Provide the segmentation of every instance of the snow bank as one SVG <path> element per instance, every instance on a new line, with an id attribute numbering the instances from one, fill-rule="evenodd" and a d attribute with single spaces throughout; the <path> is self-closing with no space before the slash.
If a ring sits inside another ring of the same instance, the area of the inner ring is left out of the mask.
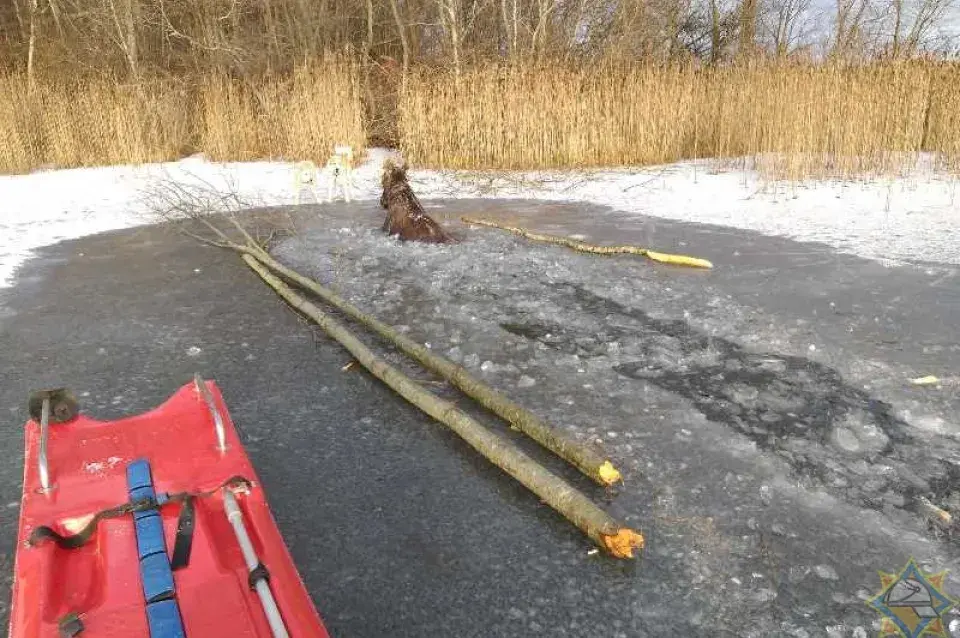
<path id="1" fill-rule="evenodd" d="M 707 162 L 686 162 L 661 167 L 585 172 L 513 173 L 480 173 L 412 170 L 411 179 L 420 197 L 513 197 L 587 201 L 645 215 L 743 228 L 804 241 L 821 241 L 866 258 L 960 263 L 960 204 L 955 181 L 930 175 L 915 178 L 851 183 L 812 183 L 763 189 L 755 175 L 746 171 L 712 172 Z M 158 180 L 199 181 L 219 189 L 230 189 L 258 205 L 278 205 L 295 203 L 292 162 L 214 163 L 195 157 L 169 163 L 38 172 L 26 175 L 0 176 L 0 287 L 10 284 L 15 270 L 35 248 L 90 234 L 155 222 L 142 193 Z M 379 197 L 379 167 L 390 151 L 374 148 L 355 174 L 358 200 Z M 322 198 L 326 187 L 324 174 L 316 190 Z"/>

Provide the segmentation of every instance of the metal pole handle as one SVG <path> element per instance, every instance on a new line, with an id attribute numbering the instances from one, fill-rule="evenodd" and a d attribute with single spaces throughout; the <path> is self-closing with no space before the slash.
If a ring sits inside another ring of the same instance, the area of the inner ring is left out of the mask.
<path id="1" fill-rule="evenodd" d="M 251 572 L 259 566 L 260 562 L 246 529 L 241 511 L 234 495 L 229 488 L 223 488 L 224 505 L 227 517 L 232 526 L 241 549 L 248 572 Z M 267 581 L 261 578 L 255 582 L 255 587 L 268 620 L 274 638 L 290 638 Z"/>
<path id="2" fill-rule="evenodd" d="M 49 492 L 52 488 L 49 455 L 49 445 L 50 429 L 53 425 L 66 423 L 74 419 L 79 413 L 79 404 L 76 398 L 68 388 L 54 388 L 34 391 L 29 396 L 27 409 L 31 419 L 40 426 L 40 438 L 37 459 L 38 474 L 42 492 Z"/>
<path id="3" fill-rule="evenodd" d="M 49 472 L 47 450 L 50 413 L 50 406 L 51 404 L 49 396 L 43 398 L 40 425 L 40 447 L 38 457 L 38 467 L 41 486 L 44 492 L 48 491 L 50 487 L 49 478 Z"/>
<path id="4" fill-rule="evenodd" d="M 213 419 L 217 440 L 217 447 L 221 452 L 225 452 L 227 448 L 226 441 L 225 425 L 221 414 L 215 403 L 213 396 L 203 379 L 196 372 L 194 380 L 197 389 L 207 406 Z"/>

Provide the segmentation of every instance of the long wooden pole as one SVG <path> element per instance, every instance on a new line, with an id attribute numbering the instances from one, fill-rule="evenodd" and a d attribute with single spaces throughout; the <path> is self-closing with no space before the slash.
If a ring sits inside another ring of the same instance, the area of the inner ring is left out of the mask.
<path id="1" fill-rule="evenodd" d="M 441 376 L 479 403 L 558 456 L 566 460 L 599 484 L 609 486 L 621 480 L 621 475 L 612 462 L 597 450 L 542 420 L 533 413 L 473 376 L 464 368 L 436 354 L 382 322 L 360 310 L 317 282 L 278 262 L 263 250 L 238 247 L 241 252 L 254 257 L 273 271 L 315 295 L 373 331 L 428 369 Z"/>
<path id="2" fill-rule="evenodd" d="M 453 430 L 475 449 L 526 487 L 570 521 L 610 554 L 619 558 L 634 558 L 634 550 L 643 550 L 644 540 L 641 534 L 621 524 L 598 507 L 583 494 L 539 464 L 506 439 L 489 430 L 451 403 L 440 398 L 379 358 L 341 324 L 283 282 L 268 270 L 250 251 L 242 256 L 247 265 L 293 307 L 310 318 L 351 353 L 361 365 L 396 392 L 423 411 Z"/>

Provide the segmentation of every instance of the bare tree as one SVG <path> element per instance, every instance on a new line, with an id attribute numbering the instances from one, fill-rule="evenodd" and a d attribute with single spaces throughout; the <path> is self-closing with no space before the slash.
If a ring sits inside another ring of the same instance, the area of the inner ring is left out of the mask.
<path id="1" fill-rule="evenodd" d="M 132 78 L 136 79 L 140 77 L 137 30 L 139 14 L 139 0 L 107 0 L 107 4 L 111 18 L 116 29 L 116 40 L 125 58 Z"/>
<path id="2" fill-rule="evenodd" d="M 786 57 L 796 50 L 812 43 L 810 39 L 813 29 L 811 18 L 812 8 L 812 0 L 776 0 L 765 9 L 763 22 L 766 33 L 765 39 L 769 42 L 773 52 L 778 57 Z"/>
<path id="3" fill-rule="evenodd" d="M 549 34 L 550 26 L 550 22 L 560 3 L 560 0 L 536 0 L 535 6 L 536 12 L 535 26 L 533 27 L 530 44 L 530 53 L 534 56 L 541 56 L 545 53 L 547 48 L 546 44 Z"/>
<path id="4" fill-rule="evenodd" d="M 398 0 L 389 0 L 391 11 L 398 34 L 401 42 L 402 50 L 402 66 L 403 76 L 405 77 L 409 71 L 411 55 L 410 46 L 407 34 L 406 25 L 398 5 Z"/>
<path id="5" fill-rule="evenodd" d="M 690 54 L 708 56 L 709 50 L 703 48 L 710 36 L 709 21 L 706 16 L 709 7 L 696 0 L 623 0 L 618 5 L 618 11 L 611 15 L 605 8 L 605 4 L 591 1 L 587 6 L 584 32 L 580 34 L 580 39 L 589 44 L 588 55 L 598 57 L 606 55 L 623 56 L 639 56 L 644 58 L 661 60 L 682 58 Z"/>
<path id="6" fill-rule="evenodd" d="M 518 51 L 519 41 L 520 13 L 519 15 L 519 0 L 501 0 L 501 11 L 503 30 L 506 36 L 505 40 L 507 47 L 508 55 L 516 55 Z"/>
<path id="7" fill-rule="evenodd" d="M 710 14 L 710 62 L 715 65 L 720 61 L 722 54 L 722 49 L 723 45 L 722 38 L 722 19 L 720 5 L 720 0 L 709 0 Z"/>
<path id="8" fill-rule="evenodd" d="M 29 83 L 32 87 L 34 79 L 34 72 L 39 15 L 39 4 L 38 0 L 29 0 L 29 35 L 27 59 L 27 75 Z"/>
<path id="9" fill-rule="evenodd" d="M 21 0 L 12 0 L 11 5 L 12 3 L 13 14 L 17 23 L 18 31 L 21 37 L 21 39 L 26 40 L 27 36 L 26 35 L 27 28 L 22 14 L 22 10 L 20 4 Z"/>
<path id="10" fill-rule="evenodd" d="M 929 37 L 937 24 L 954 4 L 954 0 L 914 0 L 910 3 L 905 0 L 891 0 L 888 8 L 892 21 L 889 50 L 890 55 L 895 58 L 908 57 L 917 54 Z"/>
<path id="11" fill-rule="evenodd" d="M 739 39 L 738 56 L 745 58 L 753 57 L 757 50 L 757 25 L 759 9 L 759 0 L 742 0 L 740 5 L 739 26 Z"/>
<path id="12" fill-rule="evenodd" d="M 462 63 L 461 47 L 462 37 L 462 0 L 437 0 L 441 25 L 449 41 L 452 63 L 455 74 L 459 77 L 461 73 Z"/>
<path id="13" fill-rule="evenodd" d="M 871 0 L 836 0 L 836 18 L 834 28 L 834 35 L 831 56 L 837 58 L 846 58 L 863 44 L 863 33 L 864 20 L 871 6 Z"/>

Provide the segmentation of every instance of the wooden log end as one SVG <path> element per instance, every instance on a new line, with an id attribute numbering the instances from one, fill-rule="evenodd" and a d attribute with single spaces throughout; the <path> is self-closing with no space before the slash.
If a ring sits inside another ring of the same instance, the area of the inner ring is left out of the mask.
<path id="1" fill-rule="evenodd" d="M 634 558 L 634 549 L 641 553 L 645 545 L 645 539 L 640 533 L 628 528 L 620 528 L 616 534 L 609 535 L 605 534 L 601 535 L 602 542 L 606 550 L 615 557 L 630 559 Z"/>
<path id="2" fill-rule="evenodd" d="M 598 467 L 598 475 L 600 479 L 605 486 L 610 486 L 621 481 L 622 481 L 622 475 L 608 459 Z"/>

